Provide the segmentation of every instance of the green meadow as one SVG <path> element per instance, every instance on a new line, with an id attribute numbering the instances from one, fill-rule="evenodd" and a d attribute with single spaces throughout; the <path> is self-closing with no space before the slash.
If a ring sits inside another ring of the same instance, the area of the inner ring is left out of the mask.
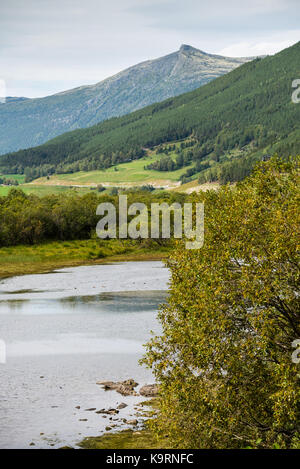
<path id="1" fill-rule="evenodd" d="M 51 184 L 51 182 L 59 183 L 86 184 L 114 183 L 118 184 L 125 183 L 134 183 L 162 181 L 166 180 L 175 182 L 183 175 L 189 167 L 185 167 L 171 172 L 166 171 L 146 170 L 144 167 L 157 160 L 157 155 L 154 155 L 112 167 L 105 170 L 84 172 L 84 171 L 68 174 L 61 174 L 52 176 L 48 182 L 46 178 L 40 178 L 34 182 L 46 184 L 45 183 Z"/>
<path id="2" fill-rule="evenodd" d="M 10 277 L 10 276 L 27 274 L 47 272 L 57 268 L 77 266 L 84 264 L 96 264 L 115 261 L 148 260 L 159 260 L 167 256 L 171 248 L 159 246 L 155 243 L 152 244 L 148 242 L 140 243 L 130 240 L 119 240 L 115 239 L 109 240 L 90 239 L 86 240 L 56 241 L 33 245 L 22 245 L 0 248 L 0 278 Z"/>
<path id="3" fill-rule="evenodd" d="M 32 194 L 42 196 L 50 194 L 57 194 L 65 192 L 74 191 L 81 193 L 86 193 L 90 191 L 90 187 L 72 187 L 63 185 L 61 186 L 40 185 L 28 184 L 21 184 L 18 186 L 0 186 L 0 196 L 6 196 L 13 187 L 21 189 L 24 193 L 28 194 Z"/>
<path id="4" fill-rule="evenodd" d="M 25 175 L 23 174 L 1 174 L 0 176 L 2 176 L 6 178 L 6 179 L 13 180 L 17 181 L 20 185 L 21 184 L 25 182 Z"/>
<path id="5" fill-rule="evenodd" d="M 105 170 L 83 171 L 67 174 L 55 174 L 48 179 L 45 177 L 37 179 L 32 183 L 24 184 L 25 176 L 16 174 L 4 175 L 7 179 L 16 179 L 19 183 L 19 187 L 27 194 L 33 194 L 42 196 L 52 193 L 56 194 L 72 190 L 82 193 L 86 193 L 90 191 L 92 186 L 99 184 L 120 185 L 122 184 L 131 186 L 145 184 L 153 184 L 157 187 L 162 187 L 167 186 L 168 188 L 175 187 L 181 175 L 185 173 L 187 169 L 193 166 L 184 167 L 174 171 L 160 171 L 145 169 L 146 166 L 152 163 L 162 156 L 154 152 L 150 152 L 147 156 L 141 159 L 111 167 Z M 12 186 L 3 186 L 0 186 L 0 196 L 4 196 L 8 194 Z M 170 152 L 169 156 L 175 159 L 176 155 L 175 152 Z"/>

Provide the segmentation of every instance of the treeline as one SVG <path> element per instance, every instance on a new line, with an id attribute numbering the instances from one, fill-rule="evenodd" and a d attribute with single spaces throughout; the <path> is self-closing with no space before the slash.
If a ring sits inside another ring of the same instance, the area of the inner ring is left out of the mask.
<path id="1" fill-rule="evenodd" d="M 256 162 L 263 157 L 265 147 L 275 141 L 273 132 L 268 133 L 258 126 L 252 130 L 238 131 L 229 138 L 223 135 L 219 135 L 215 142 L 209 142 L 205 139 L 188 141 L 186 146 L 182 142 L 180 146 L 170 145 L 158 148 L 157 153 L 163 155 L 159 159 L 145 167 L 144 169 L 168 172 L 177 170 L 184 167 L 190 166 L 185 173 L 181 175 L 180 179 L 183 184 L 192 180 L 195 174 L 200 173 L 198 180 L 199 183 L 218 181 L 222 184 L 239 181 L 243 179 L 250 174 L 253 167 Z M 283 152 L 283 156 L 289 156 L 295 154 L 299 151 L 299 143 L 294 142 L 290 142 L 288 146 L 289 151 Z M 228 157 L 232 151 L 240 155 L 233 156 L 231 162 Z M 286 146 L 282 143 L 275 148 L 283 149 Z M 176 154 L 175 158 L 169 155 L 171 151 Z"/>
<path id="2" fill-rule="evenodd" d="M 152 105 L 126 116 L 114 118 L 92 127 L 67 133 L 41 146 L 2 156 L 0 160 L 0 167 L 8 173 L 26 173 L 28 179 L 57 172 L 71 172 L 82 170 L 102 169 L 118 163 L 142 157 L 145 149 L 170 142 L 177 142 L 183 139 L 192 139 L 194 143 L 191 159 L 195 163 L 207 157 L 216 162 L 221 162 L 224 154 L 246 146 L 257 159 L 259 154 L 266 150 L 270 153 L 279 152 L 283 155 L 299 153 L 300 138 L 299 107 L 291 102 L 291 84 L 298 72 L 298 61 L 300 49 L 300 42 L 273 56 L 247 63 L 227 74 L 194 91 L 166 101 L 160 105 Z M 162 168 L 173 165 L 170 160 L 164 160 Z M 240 165 L 242 160 L 238 158 L 233 164 Z M 184 160 L 183 165 L 190 164 Z"/>
<path id="3" fill-rule="evenodd" d="M 99 194 L 94 192 L 81 196 L 76 193 L 72 193 L 40 197 L 33 195 L 27 195 L 19 189 L 11 189 L 8 196 L 0 197 L 0 246 L 9 246 L 21 244 L 34 244 L 46 241 L 57 240 L 64 240 L 87 239 L 95 235 L 96 225 L 100 218 L 96 213 L 97 206 L 103 202 L 110 202 L 114 204 L 118 212 L 118 190 L 113 195 Z M 145 186 L 142 190 L 137 188 L 125 192 L 128 196 L 128 205 L 137 202 L 145 203 L 149 207 L 152 202 L 183 202 L 187 196 L 183 194 L 169 193 L 165 192 L 153 193 L 152 186 Z"/>
<path id="4" fill-rule="evenodd" d="M 201 152 L 199 146 L 195 140 L 192 141 L 183 142 L 178 146 L 170 145 L 165 148 L 160 146 L 157 150 L 157 154 L 164 154 L 159 159 L 150 164 L 145 166 L 145 169 L 160 171 L 174 171 L 190 165 L 195 164 L 194 168 L 189 168 L 182 178 L 186 177 L 187 178 L 200 171 L 207 168 L 207 164 L 202 161 L 205 157 L 209 155 L 209 152 Z M 170 152 L 175 153 L 175 159 L 169 155 Z"/>

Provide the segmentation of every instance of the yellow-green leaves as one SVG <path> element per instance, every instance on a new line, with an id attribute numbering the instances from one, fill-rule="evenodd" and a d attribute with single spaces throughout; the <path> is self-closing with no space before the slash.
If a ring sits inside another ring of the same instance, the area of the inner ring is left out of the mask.
<path id="1" fill-rule="evenodd" d="M 161 412 L 156 424 L 158 431 L 168 433 L 174 447 L 191 448 L 293 448 L 299 446 L 300 422 L 300 406 L 299 365 L 292 362 L 292 341 L 300 337 L 299 278 L 299 199 L 299 159 L 288 163 L 276 158 L 256 168 L 252 176 L 232 189 L 225 187 L 218 192 L 209 192 L 198 197 L 205 202 L 205 241 L 202 250 L 188 251 L 179 243 L 169 262 L 172 275 L 169 303 L 158 313 L 164 333 L 149 344 L 145 361 L 152 367 L 161 386 L 162 401 Z"/>

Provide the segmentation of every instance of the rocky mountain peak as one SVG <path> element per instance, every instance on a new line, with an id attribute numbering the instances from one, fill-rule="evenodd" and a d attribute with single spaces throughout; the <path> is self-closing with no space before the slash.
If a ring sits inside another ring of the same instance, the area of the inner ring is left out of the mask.
<path id="1" fill-rule="evenodd" d="M 205 52 L 201 50 L 195 48 L 191 46 L 186 44 L 182 44 L 179 50 L 179 53 L 185 54 L 185 55 L 197 53 L 197 55 L 210 55 Z"/>

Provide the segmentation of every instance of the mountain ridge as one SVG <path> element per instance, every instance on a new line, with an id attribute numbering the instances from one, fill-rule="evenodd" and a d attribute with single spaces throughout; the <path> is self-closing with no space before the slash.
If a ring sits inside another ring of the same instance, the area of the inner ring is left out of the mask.
<path id="1" fill-rule="evenodd" d="M 0 154 L 36 146 L 68 131 L 91 126 L 109 118 L 121 116 L 142 108 L 146 106 L 197 88 L 219 76 L 223 75 L 242 64 L 253 59 L 252 57 L 240 58 L 229 58 L 206 53 L 184 43 L 178 51 L 156 59 L 147 60 L 126 69 L 93 85 L 85 85 L 69 90 L 62 91 L 51 96 L 8 102 L 4 105 L 0 105 Z"/>
<path id="2" fill-rule="evenodd" d="M 0 158 L 0 167 L 3 174 L 25 173 L 28 180 L 54 173 L 71 173 L 82 171 L 105 170 L 110 167 L 120 165 L 117 171 L 122 169 L 121 163 L 128 162 L 145 157 L 145 171 L 147 165 L 146 150 L 172 142 L 180 143 L 174 155 L 177 161 L 164 160 L 162 165 L 152 161 L 151 166 L 159 171 L 171 171 L 184 167 L 189 167 L 186 179 L 204 171 L 209 180 L 218 180 L 219 175 L 218 166 L 226 167 L 226 174 L 222 174 L 222 180 L 237 180 L 250 170 L 254 161 L 264 156 L 277 152 L 283 156 L 300 154 L 300 106 L 291 102 L 292 83 L 299 70 L 298 61 L 300 50 L 300 41 L 293 46 L 275 55 L 249 62 L 195 90 L 147 107 L 122 117 L 110 119 L 87 129 L 80 129 L 61 135 L 41 146 L 5 155 Z M 175 149 L 154 150 L 158 161 L 164 152 L 166 156 Z M 183 147 L 180 142 L 187 139 Z"/>

